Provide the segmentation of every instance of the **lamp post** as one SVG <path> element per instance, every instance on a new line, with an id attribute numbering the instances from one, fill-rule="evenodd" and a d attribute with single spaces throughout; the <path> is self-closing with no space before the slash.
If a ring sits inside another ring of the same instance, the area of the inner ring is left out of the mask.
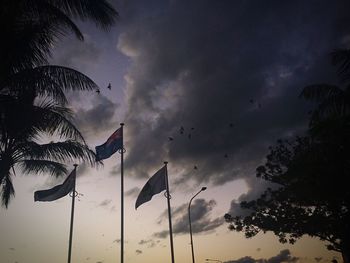
<path id="1" fill-rule="evenodd" d="M 207 261 L 213 261 L 223 263 L 221 260 L 213 259 L 204 259 Z"/>
<path id="2" fill-rule="evenodd" d="M 191 221 L 190 208 L 192 200 L 201 192 L 206 190 L 208 188 L 206 187 L 202 187 L 201 190 L 196 193 L 190 200 L 188 207 L 189 224 L 190 232 L 190 239 L 192 255 L 192 263 L 195 263 L 194 250 L 193 245 L 192 230 Z"/>

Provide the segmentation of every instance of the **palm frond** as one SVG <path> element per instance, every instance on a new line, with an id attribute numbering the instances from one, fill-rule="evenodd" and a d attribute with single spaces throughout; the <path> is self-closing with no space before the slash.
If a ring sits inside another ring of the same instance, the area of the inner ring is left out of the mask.
<path id="1" fill-rule="evenodd" d="M 307 86 L 304 88 L 299 96 L 305 99 L 310 100 L 316 101 L 320 101 L 328 97 L 337 96 L 344 92 L 338 86 L 326 84 L 317 84 L 315 85 L 311 85 Z"/>
<path id="2" fill-rule="evenodd" d="M 58 103 L 64 105 L 68 102 L 62 88 L 52 77 L 42 74 L 35 68 L 32 69 L 26 69 L 14 74 L 8 78 L 3 85 L 3 89 L 2 93 L 10 94 L 16 97 L 28 97 L 27 93 L 33 93 L 34 96 L 49 97 L 56 101 Z"/>
<path id="3" fill-rule="evenodd" d="M 61 9 L 51 4 L 45 0 L 35 0 L 34 2 L 36 3 L 35 7 L 31 9 L 32 12 L 31 17 L 39 18 L 42 22 L 51 24 L 56 26 L 56 28 L 60 28 L 60 30 L 65 35 L 67 30 L 73 32 L 80 41 L 84 39 L 83 35 L 75 23 L 71 19 L 68 15 L 64 13 Z"/>
<path id="4" fill-rule="evenodd" d="M 33 105 L 24 103 L 21 101 L 10 96 L 1 96 L 0 98 L 5 97 L 0 106 L 1 118 L 1 136 L 15 140 L 19 143 L 25 143 L 29 140 L 35 139 L 39 134 L 57 135 L 63 139 L 73 139 L 85 143 L 85 141 L 82 135 L 72 122 L 72 113 L 70 109 L 56 104 L 52 102 L 43 102 L 38 105 Z"/>
<path id="5" fill-rule="evenodd" d="M 63 164 L 58 162 L 47 160 L 38 160 L 31 159 L 27 160 L 23 160 L 19 162 L 18 163 L 24 173 L 29 174 L 29 173 L 36 174 L 49 174 L 56 177 L 62 176 L 66 174 L 67 172 L 66 165 Z"/>
<path id="6" fill-rule="evenodd" d="M 52 45 L 57 37 L 57 31 L 55 34 L 55 29 L 50 24 L 36 23 L 29 21 L 14 21 L 15 24 L 9 27 L 6 37 L 2 43 L 6 52 L 3 52 L 2 57 L 2 64 L 7 66 L 6 68 L 2 67 L 3 76 L 8 76 L 26 68 L 31 68 L 38 65 L 47 63 L 47 59 L 51 54 Z"/>
<path id="7" fill-rule="evenodd" d="M 25 92 L 33 91 L 37 95 L 44 97 L 49 96 L 57 102 L 64 105 L 67 101 L 63 91 L 96 90 L 99 88 L 95 82 L 85 75 L 76 70 L 67 67 L 50 65 L 47 65 L 23 70 L 9 77 L 3 85 L 7 87 L 7 92 L 17 96 L 19 96 Z"/>
<path id="8" fill-rule="evenodd" d="M 44 144 L 40 144 L 33 142 L 29 142 L 18 147 L 18 152 L 22 153 L 22 159 L 31 159 L 35 160 L 39 159 L 54 160 L 60 162 L 73 162 L 77 161 L 82 162 L 88 162 L 92 166 L 96 166 L 96 156 L 94 152 L 86 145 L 76 141 L 68 140 L 67 141 Z"/>
<path id="9" fill-rule="evenodd" d="M 46 64 L 48 57 L 50 57 L 53 44 L 60 38 L 71 32 L 75 33 L 78 38 L 82 40 L 83 36 L 79 29 L 70 18 L 59 9 L 47 3 L 47 1 L 23 1 L 9 8 L 7 16 L 2 20 L 6 26 L 2 27 L 2 33 L 7 36 L 2 42 L 4 52 L 1 56 L 2 65 L 6 65 L 6 68 L 2 68 L 2 76 L 8 76 L 12 74 L 28 68 L 32 68 L 38 65 Z"/>
<path id="10" fill-rule="evenodd" d="M 53 65 L 48 65 L 44 66 L 40 66 L 33 69 L 33 70 L 37 76 L 44 76 L 52 81 L 50 82 L 42 84 L 47 84 L 54 83 L 66 91 L 73 90 L 71 91 L 88 90 L 95 90 L 99 88 L 96 83 L 87 76 L 76 70 L 68 67 Z M 38 87 L 39 94 L 45 94 L 45 85 Z"/>
<path id="11" fill-rule="evenodd" d="M 11 178 L 8 174 L 3 180 L 1 186 L 1 194 L 2 206 L 6 208 L 8 208 L 8 205 L 11 198 L 15 196 L 15 191 L 12 182 Z"/>
<path id="12" fill-rule="evenodd" d="M 343 81 L 347 81 L 350 80 L 350 49 L 337 49 L 331 53 L 333 66 L 334 65 L 337 66 L 337 71 L 339 75 Z"/>
<path id="13" fill-rule="evenodd" d="M 47 133 L 51 135 L 57 134 L 60 138 L 65 138 L 77 140 L 85 143 L 85 140 L 80 132 L 71 121 L 72 117 L 72 113 L 71 110 L 65 107 L 54 105 L 49 102 L 45 102 L 47 103 L 35 107 L 35 116 L 37 116 L 36 121 L 32 126 L 39 132 L 43 132 Z"/>
<path id="14" fill-rule="evenodd" d="M 68 16 L 78 17 L 83 20 L 87 20 L 88 19 L 94 21 L 96 25 L 100 27 L 105 30 L 111 27 L 115 22 L 118 16 L 118 12 L 105 0 L 98 0 L 100 1 L 92 0 L 47 0 L 52 4 L 64 11 Z"/>
<path id="15" fill-rule="evenodd" d="M 342 94 L 336 94 L 336 95 L 325 98 L 319 105 L 317 109 L 318 113 L 320 117 L 331 116 L 344 116 L 350 112 L 350 104 L 348 99 Z"/>

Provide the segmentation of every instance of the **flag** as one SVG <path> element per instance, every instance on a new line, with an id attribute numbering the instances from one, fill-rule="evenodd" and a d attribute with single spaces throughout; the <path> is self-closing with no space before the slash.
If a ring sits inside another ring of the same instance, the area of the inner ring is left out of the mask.
<path id="1" fill-rule="evenodd" d="M 164 190 L 166 190 L 166 166 L 164 166 L 153 175 L 147 182 L 142 189 L 136 201 L 135 208 L 136 209 L 142 204 L 151 200 L 153 196 L 154 195 L 159 193 Z"/>
<path id="2" fill-rule="evenodd" d="M 112 134 L 104 144 L 95 147 L 96 151 L 96 161 L 98 161 L 109 158 L 110 156 L 123 147 L 122 128 L 119 128 Z"/>
<path id="3" fill-rule="evenodd" d="M 75 186 L 76 176 L 76 169 L 74 169 L 62 184 L 56 186 L 50 189 L 37 191 L 34 194 L 34 201 L 53 201 L 63 197 L 69 193 L 73 190 Z"/>

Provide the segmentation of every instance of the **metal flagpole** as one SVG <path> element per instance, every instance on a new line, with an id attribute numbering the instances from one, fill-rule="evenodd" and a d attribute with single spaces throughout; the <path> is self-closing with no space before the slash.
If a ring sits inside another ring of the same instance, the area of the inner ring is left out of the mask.
<path id="1" fill-rule="evenodd" d="M 121 127 L 122 143 L 122 147 L 120 151 L 119 152 L 121 155 L 121 253 L 120 251 L 121 258 L 120 262 L 123 263 L 124 263 L 124 168 L 123 163 L 125 148 L 124 150 L 124 145 L 123 141 L 124 141 L 123 133 L 123 129 L 124 123 L 120 123 Z"/>
<path id="2" fill-rule="evenodd" d="M 170 244 L 171 248 L 171 255 L 172 263 L 174 263 L 174 254 L 173 237 L 172 225 L 171 216 L 170 198 L 171 198 L 169 191 L 169 184 L 168 180 L 167 163 L 169 162 L 164 162 L 164 163 L 166 167 L 166 194 L 168 209 L 169 227 Z"/>
<path id="3" fill-rule="evenodd" d="M 76 180 L 76 169 L 78 165 L 76 164 L 74 164 L 74 168 L 75 172 L 74 176 L 75 176 L 74 180 L 74 184 L 72 194 L 72 198 L 71 213 L 70 230 L 69 242 L 68 257 L 68 263 L 72 262 L 71 261 L 71 254 L 72 242 L 73 230 L 74 212 L 75 202 L 76 192 L 75 188 Z"/>

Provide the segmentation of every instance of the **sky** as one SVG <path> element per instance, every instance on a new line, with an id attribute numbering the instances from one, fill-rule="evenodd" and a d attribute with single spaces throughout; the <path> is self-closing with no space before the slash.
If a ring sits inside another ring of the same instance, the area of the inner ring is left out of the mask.
<path id="1" fill-rule="evenodd" d="M 116 25 L 107 32 L 102 31 L 89 22 L 76 21 L 85 36 L 84 43 L 68 36 L 55 45 L 50 63 L 74 68 L 87 75 L 100 86 L 100 92 L 68 93 L 70 106 L 75 113 L 75 122 L 91 148 L 103 143 L 124 122 L 124 144 L 126 150 L 124 163 L 125 197 L 125 262 L 171 262 L 169 243 L 166 199 L 161 193 L 135 210 L 135 200 L 144 184 L 167 160 L 170 184 L 175 256 L 176 262 L 191 262 L 187 207 L 192 196 L 204 186 L 208 188 L 192 201 L 191 210 L 194 249 L 197 262 L 214 259 L 229 263 L 266 262 L 329 262 L 334 258 L 340 259 L 342 255 L 326 250 L 325 243 L 305 236 L 294 245 L 280 244 L 272 233 L 260 234 L 248 240 L 243 234 L 229 231 L 223 217 L 228 212 L 234 215 L 245 214 L 239 206 L 239 201 L 257 198 L 268 185 L 263 180 L 256 178 L 255 168 L 264 162 L 269 146 L 274 145 L 277 139 L 303 135 L 307 127 L 308 112 L 312 106 L 298 97 L 304 86 L 319 83 L 337 83 L 335 68 L 331 65 L 330 54 L 335 48 L 350 48 L 349 10 L 350 2 L 345 0 L 304 1 L 212 0 L 191 1 L 179 0 L 122 0 L 111 2 L 121 14 Z M 33 202 L 33 192 L 52 187 L 63 182 L 64 178 L 51 178 L 45 175 L 22 175 L 19 171 L 13 181 L 17 193 L 8 209 L 0 208 L 0 263 L 13 263 L 64 262 L 67 258 L 71 201 L 68 196 L 53 202 Z M 95 169 L 80 163 L 77 169 L 77 190 L 79 194 L 75 209 L 72 262 L 105 263 L 120 262 L 120 155 L 116 154 L 104 161 L 104 166 Z M 106 87 L 111 83 L 111 91 Z"/>

